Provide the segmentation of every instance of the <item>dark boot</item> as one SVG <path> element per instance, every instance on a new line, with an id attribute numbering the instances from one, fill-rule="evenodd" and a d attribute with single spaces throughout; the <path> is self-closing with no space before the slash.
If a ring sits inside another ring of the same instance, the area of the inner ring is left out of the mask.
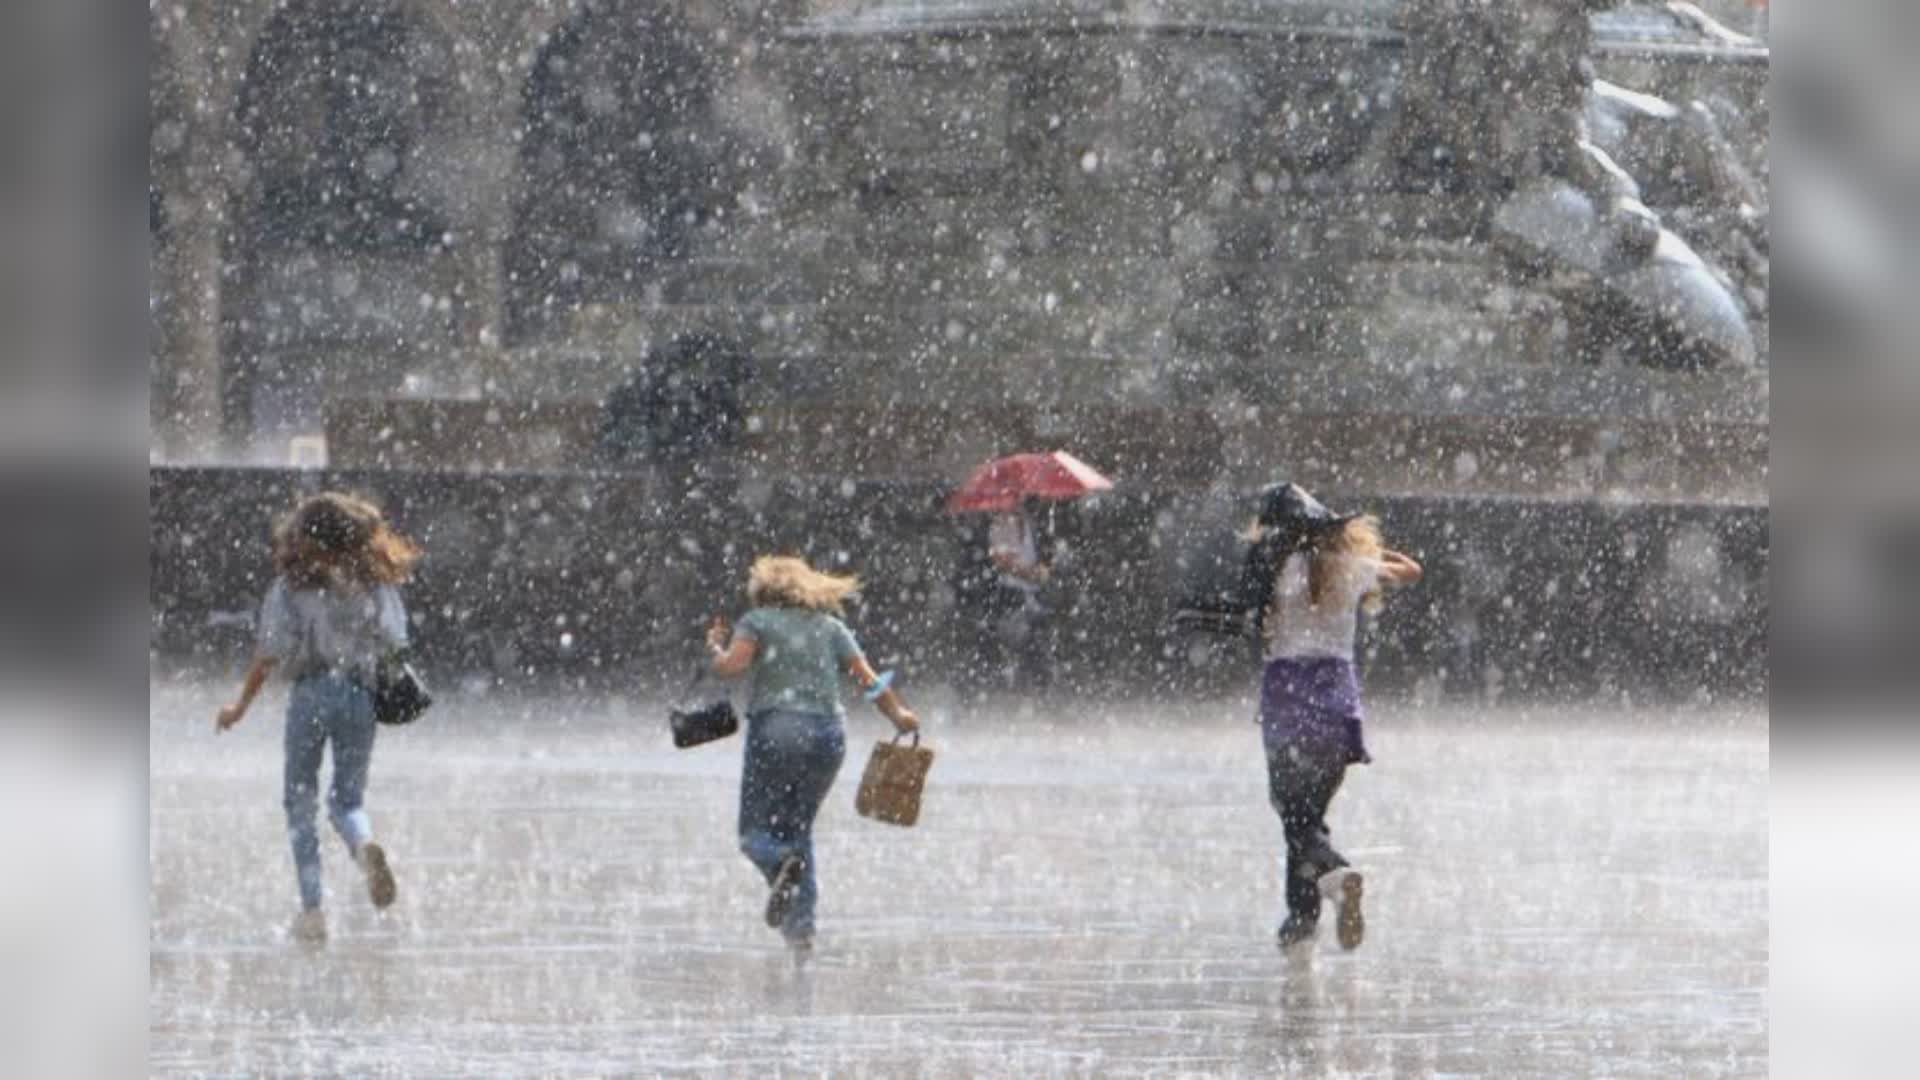
<path id="1" fill-rule="evenodd" d="M 765 921 L 770 928 L 782 929 L 805 870 L 805 864 L 799 855 L 788 855 L 779 865 L 772 883 L 765 914 Z"/>
<path id="2" fill-rule="evenodd" d="M 1284 950 L 1311 943 L 1317 932 L 1317 920 L 1304 918 L 1296 914 L 1289 914 L 1278 929 L 1276 936 L 1278 946 Z"/>

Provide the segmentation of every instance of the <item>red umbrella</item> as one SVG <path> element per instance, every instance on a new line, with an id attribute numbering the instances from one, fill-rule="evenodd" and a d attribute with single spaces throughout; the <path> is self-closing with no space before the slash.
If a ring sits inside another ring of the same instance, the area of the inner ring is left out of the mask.
<path id="1" fill-rule="evenodd" d="M 978 467 L 949 497 L 946 508 L 951 511 L 1001 511 L 1015 509 L 1024 498 L 1068 499 L 1112 489 L 1113 483 L 1086 464 L 1065 451 L 1051 451 L 1042 453 L 1020 453 L 992 460 Z"/>

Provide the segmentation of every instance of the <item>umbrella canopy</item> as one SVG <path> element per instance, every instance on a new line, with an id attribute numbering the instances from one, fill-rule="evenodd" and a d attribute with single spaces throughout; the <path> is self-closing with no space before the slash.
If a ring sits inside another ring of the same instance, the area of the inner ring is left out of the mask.
<path id="1" fill-rule="evenodd" d="M 1063 450 L 1040 453 L 1021 453 L 995 459 L 978 467 L 949 497 L 946 507 L 951 511 L 1003 511 L 1016 508 L 1025 498 L 1069 499 L 1112 489 L 1113 483 L 1085 463 Z"/>

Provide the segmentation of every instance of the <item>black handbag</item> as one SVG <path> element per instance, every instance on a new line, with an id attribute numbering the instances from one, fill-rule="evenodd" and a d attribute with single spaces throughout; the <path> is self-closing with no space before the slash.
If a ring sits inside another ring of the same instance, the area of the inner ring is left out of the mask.
<path id="1" fill-rule="evenodd" d="M 670 708 L 669 719 L 674 745 L 678 748 L 689 748 L 730 736 L 738 730 L 738 716 L 730 700 L 723 699 L 705 706 L 693 709 Z M 690 692 L 705 675 L 704 665 L 696 668 L 693 679 L 687 685 L 686 692 Z"/>
<path id="2" fill-rule="evenodd" d="M 738 716 L 732 704 L 729 700 L 722 700 L 701 708 L 690 710 L 670 709 L 670 722 L 674 743 L 677 748 L 689 748 L 730 736 L 738 730 Z"/>
<path id="3" fill-rule="evenodd" d="M 433 699 L 412 662 L 403 655 L 397 654 L 381 660 L 376 669 L 373 691 L 375 719 L 382 724 L 401 725 L 413 722 L 432 704 Z"/>

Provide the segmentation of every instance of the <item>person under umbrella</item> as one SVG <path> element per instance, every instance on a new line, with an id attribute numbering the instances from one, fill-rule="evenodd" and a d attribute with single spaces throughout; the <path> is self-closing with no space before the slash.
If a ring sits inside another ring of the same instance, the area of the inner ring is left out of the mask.
<path id="1" fill-rule="evenodd" d="M 1349 765 L 1370 762 L 1362 737 L 1362 709 L 1354 653 L 1358 610 L 1378 606 L 1383 587 L 1413 584 L 1423 572 L 1412 558 L 1383 546 L 1378 521 L 1370 515 L 1333 513 L 1296 484 L 1282 483 L 1267 489 L 1249 535 L 1242 595 L 1264 658 L 1259 710 L 1268 774 L 1270 803 L 1282 821 L 1286 847 L 1285 884 L 1287 914 L 1277 932 L 1278 945 L 1286 949 L 1313 941 L 1325 898 L 1336 902 L 1338 944 L 1348 950 L 1358 947 L 1364 935 L 1363 878 L 1332 845 L 1325 816 Z"/>
<path id="2" fill-rule="evenodd" d="M 1047 676 L 1042 639 L 1049 610 L 1042 598 L 1042 591 L 1050 582 L 1053 570 L 1050 550 L 1043 554 L 1036 519 L 1040 516 L 1037 500 L 1025 499 L 1015 508 L 992 515 L 987 530 L 987 556 L 994 573 L 994 596 L 988 608 L 994 623 L 993 640 L 998 652 L 1013 651 L 1016 681 L 1043 686 Z"/>
<path id="3" fill-rule="evenodd" d="M 1009 455 L 983 464 L 947 499 L 949 511 L 992 513 L 985 535 L 986 566 L 969 577 L 986 577 L 988 587 L 960 590 L 975 601 L 981 613 L 981 667 L 1011 667 L 1018 681 L 1041 686 L 1047 681 L 1044 641 L 1048 609 L 1041 595 L 1054 573 L 1052 542 L 1037 526 L 1041 499 L 1070 499 L 1113 488 L 1110 480 L 1065 451 Z"/>

